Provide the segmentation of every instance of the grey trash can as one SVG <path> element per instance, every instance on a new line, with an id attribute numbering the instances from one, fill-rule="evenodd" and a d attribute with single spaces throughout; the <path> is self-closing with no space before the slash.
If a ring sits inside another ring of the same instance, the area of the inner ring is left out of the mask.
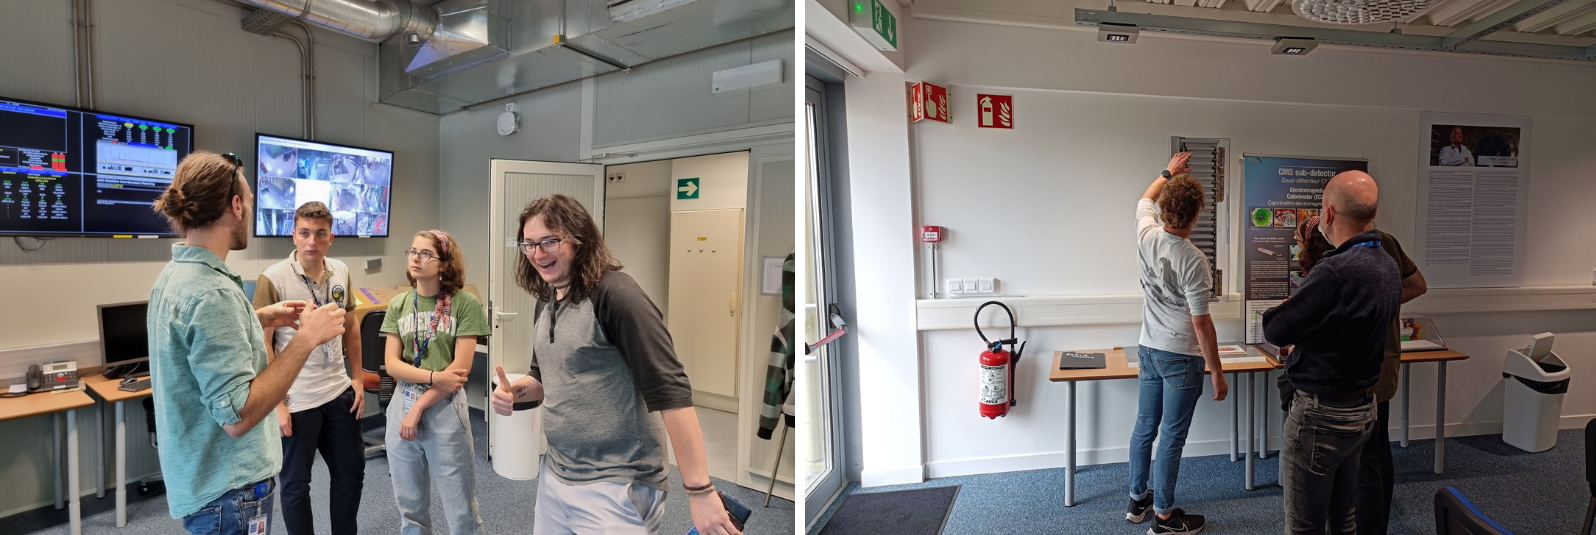
<path id="1" fill-rule="evenodd" d="M 1505 381 L 1504 389 L 1503 440 L 1509 444 L 1529 452 L 1543 452 L 1555 446 L 1560 422 L 1562 402 L 1570 382 L 1571 368 L 1552 351 L 1553 333 L 1544 333 L 1535 336 L 1531 345 L 1525 348 L 1509 350 L 1505 360 L 1503 374 Z"/>

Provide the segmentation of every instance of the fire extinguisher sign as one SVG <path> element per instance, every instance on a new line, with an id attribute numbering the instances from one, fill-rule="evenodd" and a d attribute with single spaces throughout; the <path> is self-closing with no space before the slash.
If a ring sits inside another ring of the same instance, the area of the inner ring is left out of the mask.
<path id="1" fill-rule="evenodd" d="M 979 128 L 1013 129 L 1013 97 L 1009 95 L 976 94 L 978 115 L 977 119 Z"/>

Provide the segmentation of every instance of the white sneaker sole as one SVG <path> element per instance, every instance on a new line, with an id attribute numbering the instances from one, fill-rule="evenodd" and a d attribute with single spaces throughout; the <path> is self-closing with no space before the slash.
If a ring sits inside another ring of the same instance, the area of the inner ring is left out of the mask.
<path id="1" fill-rule="evenodd" d="M 1151 513 L 1151 508 L 1147 508 L 1141 515 L 1134 515 L 1130 513 L 1126 513 L 1126 520 L 1132 523 L 1138 524 L 1146 520 Z"/>
<path id="2" fill-rule="evenodd" d="M 1149 528 L 1146 535 L 1195 535 L 1201 532 L 1204 527 L 1199 527 L 1194 530 L 1182 532 L 1171 532 L 1163 534 L 1155 533 L 1156 522 L 1154 526 Z"/>

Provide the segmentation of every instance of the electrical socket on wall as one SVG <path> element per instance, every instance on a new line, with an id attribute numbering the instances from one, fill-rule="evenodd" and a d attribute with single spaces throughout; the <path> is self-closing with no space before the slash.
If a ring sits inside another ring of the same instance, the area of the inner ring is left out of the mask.
<path id="1" fill-rule="evenodd" d="M 944 284 L 947 293 L 951 296 L 980 295 L 996 294 L 996 279 L 988 276 L 983 278 L 965 278 L 947 279 Z"/>

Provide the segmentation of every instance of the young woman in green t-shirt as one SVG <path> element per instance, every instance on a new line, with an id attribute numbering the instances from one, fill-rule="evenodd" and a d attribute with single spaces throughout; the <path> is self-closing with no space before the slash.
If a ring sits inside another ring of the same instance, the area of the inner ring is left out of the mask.
<path id="1" fill-rule="evenodd" d="M 485 534 L 474 493 L 473 442 L 463 388 L 473 359 L 477 337 L 490 333 L 478 298 L 462 289 L 466 275 L 463 257 L 452 237 L 438 229 L 417 233 L 407 251 L 407 277 L 413 289 L 391 300 L 381 331 L 386 334 L 386 372 L 396 380 L 396 392 L 388 410 L 387 452 L 396 502 L 401 513 L 401 534 L 417 534 L 433 532 L 429 514 L 431 485 L 438 485 L 449 532 L 457 534 Z"/>

